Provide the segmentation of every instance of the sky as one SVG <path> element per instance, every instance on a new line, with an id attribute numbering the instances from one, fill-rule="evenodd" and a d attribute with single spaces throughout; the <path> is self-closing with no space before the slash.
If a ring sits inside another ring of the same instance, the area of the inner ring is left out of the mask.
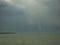
<path id="1" fill-rule="evenodd" d="M 53 1 L 50 0 L 5 0 L 6 3 L 10 4 L 17 7 L 17 8 L 22 8 L 28 11 L 27 11 L 30 17 L 31 16 L 32 18 L 35 18 L 31 20 L 33 24 L 33 20 L 37 21 L 35 19 L 37 18 L 38 19 L 40 20 L 39 18 L 41 18 L 42 21 L 43 21 L 44 23 L 46 22 L 46 23 L 51 23 L 54 24 L 54 23 L 57 24 L 58 23 L 59 25 L 60 21 L 57 18 L 56 16 L 52 16 L 53 14 L 51 14 L 51 16 L 49 15 L 50 12 L 49 12 L 51 10 L 51 8 L 49 8 L 46 4 L 44 4 L 44 1 L 47 2 L 47 3 L 50 2 L 51 6 L 53 5 L 54 6 L 54 4 L 51 4 Z M 55 7 L 52 8 L 57 8 L 55 4 Z M 57 10 L 55 9 L 55 11 Z M 56 3 L 55 1 L 54 2 Z M 38 17 L 40 17 L 38 18 Z M 48 19 L 48 18 L 50 18 Z M 52 12 L 53 13 L 53 12 Z M 58 15 L 58 14 L 57 14 Z M 42 18 L 41 17 L 42 17 Z M 30 20 L 30 19 L 29 19 Z M 30 21 L 29 22 L 30 22 Z"/>
<path id="2" fill-rule="evenodd" d="M 27 25 L 30 26 L 31 25 L 32 26 L 33 25 L 34 26 L 34 25 L 38 25 L 39 26 L 39 28 L 41 27 L 42 24 L 43 26 L 51 26 L 52 27 L 56 26 L 56 27 L 59 26 L 60 27 L 60 20 L 59 19 L 60 19 L 60 5 L 59 5 L 60 3 L 59 3 L 59 0 L 0 0 L 0 10 L 2 10 L 2 14 L 1 11 L 0 11 L 0 18 L 1 18 L 1 22 L 0 22 L 1 25 L 3 25 L 2 28 L 1 28 L 2 30 L 7 29 L 8 30 L 7 27 L 11 27 L 12 28 L 11 26 L 12 25 L 14 28 L 13 29 L 15 29 L 15 27 L 16 27 L 17 24 L 17 27 L 20 27 L 23 28 L 23 27 L 25 28 L 24 26 L 27 26 Z M 1 9 L 1 6 L 2 6 L 2 9 Z M 14 25 L 16 26 L 14 27 Z M 21 24 L 22 26 L 20 26 Z M 4 29 L 2 29 L 3 27 Z M 4 6 L 6 6 L 4 7 Z M 1 16 L 1 15 L 3 15 Z M 5 11 L 5 12 L 4 11 Z M 1 24 L 2 23 L 2 24 Z M 18 25 L 19 25 L 19 26 Z M 17 29 L 17 28 L 16 29 Z"/>

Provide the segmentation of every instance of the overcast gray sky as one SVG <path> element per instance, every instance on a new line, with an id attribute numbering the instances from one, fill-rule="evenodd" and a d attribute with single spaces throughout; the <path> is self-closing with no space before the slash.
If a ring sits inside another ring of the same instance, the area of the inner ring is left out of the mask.
<path id="1" fill-rule="evenodd" d="M 0 10 L 4 10 L 2 12 L 1 14 L 0 12 L 1 15 L 0 16 L 2 15 L 4 16 L 0 17 L 1 18 L 3 21 L 2 25 L 3 23 L 4 26 L 2 27 L 7 27 L 5 26 L 9 27 L 3 22 L 7 22 L 9 24 L 14 24 L 15 23 L 27 25 L 33 25 L 38 24 L 38 26 L 41 22 L 43 25 L 54 26 L 60 26 L 60 19 L 59 21 L 60 17 L 60 5 L 58 4 L 60 4 L 58 0 L 0 0 L 0 6 L 1 4 L 0 8 Z M 2 3 L 4 5 L 7 7 L 2 6 L 4 7 L 1 9 L 2 4 L 1 6 Z M 5 14 L 4 12 L 5 10 Z M 10 12 L 9 13 L 9 11 L 10 11 Z"/>
<path id="2" fill-rule="evenodd" d="M 28 21 L 30 23 L 31 22 L 31 23 L 35 23 L 37 19 L 38 21 L 41 20 L 42 21 L 42 23 L 47 23 L 51 25 L 51 24 L 60 24 L 60 21 L 59 21 L 60 18 L 59 19 L 57 19 L 58 17 L 57 16 L 58 14 L 57 13 L 58 11 L 57 10 L 58 10 L 57 8 L 59 7 L 56 7 L 58 5 L 56 0 L 55 1 L 54 0 L 4 0 L 4 2 L 6 2 L 7 4 L 9 4 L 18 8 L 22 8 L 26 10 L 29 16 L 31 16 L 29 19 L 28 17 L 25 17 L 28 18 Z M 55 14 L 54 11 L 55 11 Z M 46 3 L 48 3 L 46 4 Z M 54 9 L 56 9 L 54 10 Z M 39 18 L 41 18 L 39 19 Z M 52 3 L 52 4 L 51 4 Z M 53 11 L 52 10 L 53 10 Z M 57 12 L 56 12 L 57 11 Z M 30 19 L 31 18 L 31 19 Z M 35 21 L 35 22 L 34 22 Z"/>

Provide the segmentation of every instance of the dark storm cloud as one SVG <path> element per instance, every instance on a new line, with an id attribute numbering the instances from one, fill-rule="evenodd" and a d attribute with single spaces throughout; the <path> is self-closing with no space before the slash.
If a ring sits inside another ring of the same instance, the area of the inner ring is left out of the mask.
<path id="1" fill-rule="evenodd" d="M 13 31 L 22 32 L 27 31 L 25 32 L 30 31 L 35 31 L 39 32 L 42 28 L 42 31 L 46 29 L 47 27 L 47 25 L 49 29 L 52 28 L 54 28 L 54 26 L 57 27 L 59 27 L 60 25 L 60 19 L 59 21 L 60 17 L 60 12 L 59 14 L 60 9 L 59 6 L 60 8 L 59 3 L 56 2 L 58 0 L 53 1 L 55 0 L 34 0 L 33 5 L 30 5 L 33 3 L 29 4 L 31 3 L 27 4 L 24 4 L 26 8 L 18 8 L 13 5 L 10 5 L 4 2 L 0 2 L 0 31 Z M 57 3 L 57 5 L 55 4 Z M 27 0 L 26 1 L 27 3 Z M 37 3 L 34 3 L 35 2 Z M 35 4 L 36 4 L 36 5 L 35 6 Z M 56 27 L 56 29 L 57 29 L 57 28 Z M 59 29 L 60 28 L 58 28 L 58 29 Z M 47 31 L 48 30 L 46 30 L 46 31 Z"/>
<path id="2" fill-rule="evenodd" d="M 5 2 L 1 2 L 0 5 L 0 30 L 3 31 L 11 31 L 16 30 L 16 25 L 18 27 L 23 27 L 19 24 L 24 24 L 24 19 L 25 21 L 24 17 L 25 19 L 24 14 L 25 16 L 24 12 L 25 13 L 23 9 L 21 8 L 22 9 L 17 9 L 17 8 L 11 5 L 6 4 Z M 19 25 L 20 26 L 18 26 L 18 25 Z"/>

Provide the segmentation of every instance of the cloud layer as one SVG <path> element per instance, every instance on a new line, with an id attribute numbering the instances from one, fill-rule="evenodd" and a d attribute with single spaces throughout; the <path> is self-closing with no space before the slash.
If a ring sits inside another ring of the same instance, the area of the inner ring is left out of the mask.
<path id="1" fill-rule="evenodd" d="M 11 0 L 11 1 L 8 1 L 6 0 L 6 1 L 5 0 L 0 0 L 0 18 L 2 19 L 0 21 L 1 21 L 0 24 L 2 25 L 0 27 L 1 30 L 10 30 L 10 31 L 19 29 L 18 30 L 25 30 L 26 29 L 26 30 L 35 30 L 36 27 L 36 30 L 40 30 L 39 28 L 42 26 L 44 27 L 44 26 L 52 26 L 53 27 L 53 26 L 60 26 L 60 20 L 59 19 L 60 19 L 60 15 L 59 15 L 60 13 L 58 13 L 60 10 L 57 10 L 60 9 L 60 8 L 58 8 L 59 6 L 56 6 L 55 3 L 57 3 L 57 2 L 55 2 L 54 0 L 53 1 L 52 0 Z M 51 4 L 51 3 L 53 3 Z M 27 28 L 27 27 L 29 27 Z M 57 4 L 58 5 L 58 4 Z M 24 28 L 24 29 L 23 29 Z M 29 28 L 29 29 L 28 29 Z"/>

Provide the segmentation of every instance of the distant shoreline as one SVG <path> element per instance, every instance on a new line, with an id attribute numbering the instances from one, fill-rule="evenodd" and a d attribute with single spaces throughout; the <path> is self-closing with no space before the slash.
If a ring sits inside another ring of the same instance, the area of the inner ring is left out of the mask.
<path id="1" fill-rule="evenodd" d="M 17 34 L 14 32 L 0 32 L 0 34 Z"/>

